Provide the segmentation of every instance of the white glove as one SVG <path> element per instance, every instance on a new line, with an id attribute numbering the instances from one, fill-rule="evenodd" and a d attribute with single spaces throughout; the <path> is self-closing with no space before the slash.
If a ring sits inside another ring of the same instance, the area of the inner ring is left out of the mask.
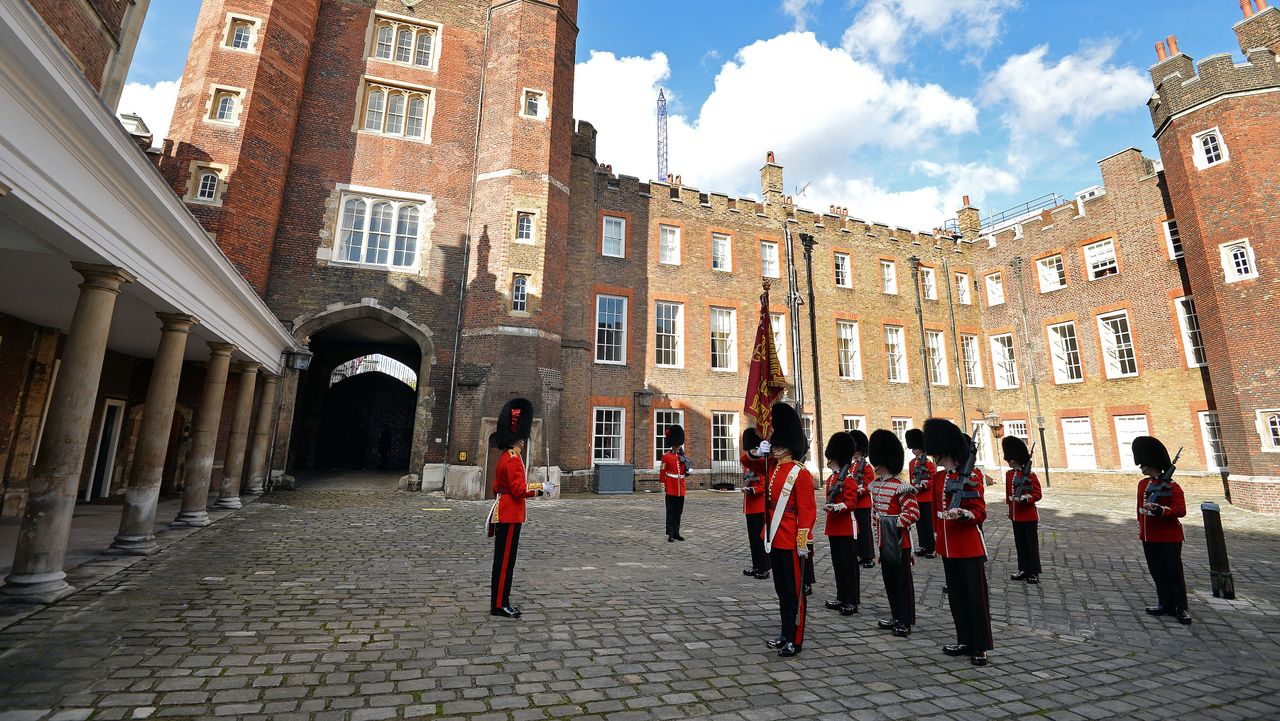
<path id="1" fill-rule="evenodd" d="M 844 502 L 830 505 L 830 512 L 843 512 L 847 510 L 847 506 Z"/>
<path id="2" fill-rule="evenodd" d="M 808 548 L 801 548 L 797 550 L 800 558 L 807 558 L 809 554 Z"/>
<path id="3" fill-rule="evenodd" d="M 771 452 L 772 448 L 770 442 L 767 440 L 762 440 L 756 452 L 760 455 L 767 455 Z"/>

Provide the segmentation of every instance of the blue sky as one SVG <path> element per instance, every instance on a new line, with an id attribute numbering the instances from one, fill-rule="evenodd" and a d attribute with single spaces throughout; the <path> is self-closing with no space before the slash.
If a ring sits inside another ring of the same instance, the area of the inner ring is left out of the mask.
<path id="1" fill-rule="evenodd" d="M 842 204 L 855 216 L 920 229 L 931 228 L 957 209 L 965 193 L 985 210 L 1000 210 L 1051 191 L 1067 195 L 1100 182 L 1095 161 L 1131 145 L 1155 155 L 1145 102 L 1151 90 L 1147 75 L 1157 39 L 1176 33 L 1183 50 L 1197 59 L 1220 51 L 1240 55 L 1231 26 L 1241 18 L 1237 0 L 1078 0 L 1074 2 L 1020 0 L 581 0 L 575 116 L 592 121 L 600 132 L 599 159 L 623 173 L 649 178 L 654 175 L 654 100 L 659 86 L 672 95 L 671 168 L 700 189 L 744 195 L 759 192 L 757 171 L 769 149 L 786 168 L 788 192 L 805 191 L 796 202 L 815 209 Z M 152 126 L 165 128 L 199 8 L 198 0 L 167 0 L 151 4 L 121 111 L 141 110 Z"/>

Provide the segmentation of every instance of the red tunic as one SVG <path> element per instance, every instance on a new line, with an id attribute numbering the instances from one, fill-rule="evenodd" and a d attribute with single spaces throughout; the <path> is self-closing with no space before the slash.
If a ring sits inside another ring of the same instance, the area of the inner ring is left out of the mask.
<path id="1" fill-rule="evenodd" d="M 946 477 L 956 478 L 956 472 L 938 471 L 933 478 L 933 510 L 938 518 L 935 527 L 938 536 L 937 547 L 944 558 L 964 558 L 985 557 L 986 549 L 980 526 L 986 517 L 985 498 L 985 480 L 980 469 L 975 468 L 971 475 L 971 480 L 976 482 L 978 497 L 962 500 L 960 507 L 971 512 L 975 518 L 950 520 L 940 517 L 948 511 L 950 499 L 945 490 Z"/>
<path id="2" fill-rule="evenodd" d="M 875 478 L 875 474 L 874 470 L 869 462 L 864 462 L 862 477 L 858 480 L 857 487 L 862 491 L 857 496 L 856 504 L 852 507 L 859 509 L 868 509 L 872 508 L 872 503 L 870 491 L 870 485 Z M 854 462 L 854 467 L 850 472 L 850 476 L 845 482 L 850 485 L 854 480 L 853 475 L 858 463 Z"/>
<path id="3" fill-rule="evenodd" d="M 932 503 L 932 478 L 937 472 L 936 465 L 931 461 L 924 459 L 925 470 L 923 478 L 921 480 L 921 486 L 918 492 L 919 496 L 919 502 L 926 503 Z M 921 461 L 913 458 L 909 463 L 909 474 L 906 481 L 913 484 L 916 477 L 916 470 Z"/>
<path id="4" fill-rule="evenodd" d="M 810 473 L 800 464 L 788 458 L 774 469 L 770 487 L 770 500 L 773 513 L 783 513 L 782 519 L 772 543 L 773 548 L 785 550 L 796 550 L 798 532 L 805 529 L 811 536 L 816 517 L 816 507 L 813 479 Z M 791 469 L 798 465 L 800 470 L 785 508 L 779 509 L 777 503 Z M 768 518 L 765 533 L 772 524 L 772 518 Z"/>
<path id="5" fill-rule="evenodd" d="M 493 519 L 493 523 L 524 523 L 526 519 L 526 499 L 535 496 L 537 492 L 528 490 L 524 464 L 518 452 L 513 449 L 502 453 L 497 463 L 494 484 L 494 491 L 498 500 Z"/>
<path id="6" fill-rule="evenodd" d="M 840 494 L 833 502 L 837 504 L 842 503 L 846 505 L 846 510 L 833 512 L 826 512 L 825 535 L 829 537 L 854 537 L 855 533 L 852 513 L 858 500 L 857 487 L 854 479 L 851 475 L 846 478 Z M 826 485 L 826 497 L 830 498 L 830 492 L 838 477 L 834 472 L 828 479 Z"/>
<path id="7" fill-rule="evenodd" d="M 1148 486 L 1154 481 L 1145 476 L 1138 486 L 1137 503 L 1140 540 L 1144 542 L 1156 542 L 1167 543 L 1182 542 L 1184 538 L 1183 530 L 1179 519 L 1186 516 L 1186 508 L 1183 490 L 1175 481 L 1170 483 L 1172 495 L 1155 501 L 1166 509 L 1160 516 L 1145 515 L 1142 511 Z"/>
<path id="8" fill-rule="evenodd" d="M 1018 522 L 1038 521 L 1038 514 L 1036 503 L 1042 499 L 1042 491 L 1037 475 L 1033 471 L 1028 477 L 1031 489 L 1030 494 L 1031 500 L 1027 502 L 1005 500 L 1008 505 L 1009 518 L 1013 521 Z M 1014 495 L 1013 482 L 1015 473 L 1012 469 L 1005 472 L 1005 479 L 1006 499 L 1010 499 Z"/>
<path id="9" fill-rule="evenodd" d="M 686 478 L 688 470 L 680 460 L 678 454 L 669 451 L 662 458 L 660 477 L 666 494 L 669 495 L 682 497 L 686 495 Z"/>
<path id="10" fill-rule="evenodd" d="M 898 516 L 898 526 L 903 529 L 901 544 L 902 549 L 910 550 L 912 546 L 908 529 L 919 520 L 920 512 L 917 500 L 911 485 L 896 478 L 874 480 L 871 487 L 871 495 L 873 499 L 873 526 L 876 536 L 876 548 L 880 549 L 880 516 Z"/>
<path id="11" fill-rule="evenodd" d="M 765 497 L 766 459 L 756 457 L 744 452 L 740 457 L 740 462 L 745 472 L 754 473 L 754 479 L 747 485 L 755 491 L 751 494 L 743 493 L 743 510 L 745 515 L 761 514 L 765 513 Z"/>

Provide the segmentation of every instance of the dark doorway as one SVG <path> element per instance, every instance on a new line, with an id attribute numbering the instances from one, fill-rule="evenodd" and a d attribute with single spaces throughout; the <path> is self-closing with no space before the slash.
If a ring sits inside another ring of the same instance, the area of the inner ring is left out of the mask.
<path id="1" fill-rule="evenodd" d="M 316 467 L 323 469 L 348 470 L 408 470 L 417 393 L 403 382 L 381 372 L 371 372 L 352 376 L 333 385 L 324 396 L 316 453 Z"/>

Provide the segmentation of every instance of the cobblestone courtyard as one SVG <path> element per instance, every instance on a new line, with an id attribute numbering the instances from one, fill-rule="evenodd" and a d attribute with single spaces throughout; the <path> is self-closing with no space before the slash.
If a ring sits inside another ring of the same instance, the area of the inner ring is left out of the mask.
<path id="1" fill-rule="evenodd" d="M 778 626 L 771 582 L 744 578 L 745 531 L 735 495 L 693 494 L 685 511 L 686 544 L 665 542 L 660 495 L 532 502 L 522 541 L 513 600 L 526 611 L 523 620 L 491 619 L 486 613 L 491 546 L 479 530 L 487 505 L 395 492 L 393 485 L 348 478 L 314 482 L 295 492 L 276 493 L 48 608 L 20 619 L 0 632 L 0 719 L 244 718 L 317 719 L 451 718 L 520 721 L 545 718 L 660 719 L 1137 718 L 1256 719 L 1280 717 L 1280 570 L 1280 525 L 1275 518 L 1224 509 L 1238 600 L 1213 600 L 1198 509 L 1190 517 L 1185 555 L 1195 624 L 1187 628 L 1141 612 L 1155 596 L 1143 565 L 1128 496 L 1049 495 L 1042 507 L 1042 548 L 1047 569 L 1039 587 L 1007 582 L 1014 548 L 1002 507 L 993 505 L 988 530 L 996 650 L 990 667 L 976 668 L 938 652 L 952 637 L 938 560 L 921 560 L 915 572 L 920 624 L 906 641 L 875 630 L 875 618 L 888 612 L 878 571 L 864 571 L 861 613 L 847 619 L 819 607 L 833 586 L 823 540 L 805 650 L 797 659 L 779 659 L 763 647 Z"/>

